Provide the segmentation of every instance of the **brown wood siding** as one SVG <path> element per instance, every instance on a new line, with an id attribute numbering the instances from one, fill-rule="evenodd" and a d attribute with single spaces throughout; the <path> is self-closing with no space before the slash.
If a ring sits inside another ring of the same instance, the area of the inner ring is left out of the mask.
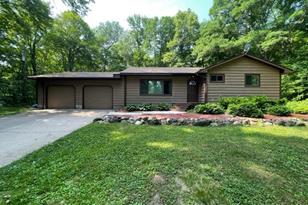
<path id="1" fill-rule="evenodd" d="M 94 85 L 97 86 L 108 86 L 112 87 L 113 93 L 112 92 L 113 98 L 113 108 L 116 108 L 124 106 L 124 84 L 122 80 L 121 79 L 117 80 L 65 80 L 48 79 L 40 81 L 38 89 L 38 102 L 40 107 L 45 108 L 46 108 L 46 101 L 45 99 L 47 98 L 46 93 L 47 87 L 51 85 L 71 85 L 75 87 L 76 93 L 75 99 L 76 99 L 75 103 L 75 108 L 77 108 L 81 109 L 83 106 L 83 90 L 84 86 Z"/>
<path id="2" fill-rule="evenodd" d="M 217 101 L 220 97 L 241 96 L 264 95 L 269 97 L 273 99 L 278 99 L 280 94 L 280 73 L 278 69 L 271 67 L 267 65 L 245 57 L 239 59 L 212 69 L 208 71 L 209 76 L 210 74 L 221 73 L 225 74 L 225 83 L 212 83 L 208 80 L 208 101 L 210 102 Z M 250 73 L 255 74 L 260 74 L 260 87 L 245 87 L 245 75 Z"/>
<path id="3" fill-rule="evenodd" d="M 187 76 L 127 76 L 127 104 L 148 103 L 158 103 L 162 102 L 167 103 L 187 103 L 187 80 L 190 78 Z M 141 79 L 145 79 L 166 80 L 172 80 L 172 95 L 170 96 L 141 96 L 140 93 L 140 81 Z"/>

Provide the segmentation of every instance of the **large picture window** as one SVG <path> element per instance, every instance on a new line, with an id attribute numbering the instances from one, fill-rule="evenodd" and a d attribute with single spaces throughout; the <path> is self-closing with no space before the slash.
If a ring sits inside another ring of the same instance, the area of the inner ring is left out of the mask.
<path id="1" fill-rule="evenodd" d="M 172 81 L 170 80 L 141 80 L 140 83 L 140 95 L 172 95 Z"/>
<path id="2" fill-rule="evenodd" d="M 260 87 L 260 74 L 245 74 L 245 86 L 248 87 Z"/>

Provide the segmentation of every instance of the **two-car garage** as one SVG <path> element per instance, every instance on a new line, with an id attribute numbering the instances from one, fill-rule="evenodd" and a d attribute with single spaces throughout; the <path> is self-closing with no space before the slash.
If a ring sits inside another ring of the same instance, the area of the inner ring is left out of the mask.
<path id="1" fill-rule="evenodd" d="M 111 86 L 91 85 L 84 85 L 82 91 L 83 92 L 78 95 L 82 95 L 82 108 L 87 109 L 112 109 L 113 105 L 113 95 L 112 91 L 113 91 Z M 51 85 L 47 87 L 47 108 L 58 109 L 72 109 L 76 108 L 76 89 L 74 85 Z"/>

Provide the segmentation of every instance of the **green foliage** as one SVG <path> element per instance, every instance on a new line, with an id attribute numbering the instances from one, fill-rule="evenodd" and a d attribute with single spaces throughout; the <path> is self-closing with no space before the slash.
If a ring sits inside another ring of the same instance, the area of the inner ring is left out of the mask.
<path id="1" fill-rule="evenodd" d="M 264 111 L 265 110 L 270 106 L 275 104 L 277 103 L 273 101 L 268 98 L 269 97 L 263 96 L 250 96 L 248 97 L 222 97 L 219 99 L 219 103 L 224 109 L 228 109 L 229 105 L 236 104 L 246 103 L 250 103 L 254 104 L 260 109 Z M 282 100 L 281 103 L 283 102 Z"/>
<path id="2" fill-rule="evenodd" d="M 186 11 L 179 11 L 174 18 L 175 29 L 175 33 L 173 39 L 168 43 L 168 47 L 171 51 L 164 54 L 164 62 L 165 62 L 172 66 L 190 66 L 194 65 L 194 58 L 192 55 L 192 48 L 194 47 L 195 43 L 199 36 L 199 27 L 198 18 L 196 14 L 190 10 Z"/>
<path id="3" fill-rule="evenodd" d="M 272 115 L 283 116 L 289 116 L 291 114 L 291 110 L 287 107 L 284 105 L 275 105 L 273 106 L 272 106 L 267 109 L 267 113 Z"/>
<path id="4" fill-rule="evenodd" d="M 263 118 L 263 113 L 261 109 L 257 107 L 254 103 L 248 102 L 243 102 L 245 103 L 235 104 L 231 104 L 228 108 L 227 112 L 232 115 L 237 116 L 247 117 L 258 118 Z"/>
<path id="5" fill-rule="evenodd" d="M 286 104 L 286 105 L 292 112 L 302 114 L 308 114 L 308 99 L 301 101 L 291 101 Z"/>
<path id="6" fill-rule="evenodd" d="M 261 127 L 256 126 L 244 127 L 229 126 L 225 127 L 157 126 L 139 126 L 117 123 L 104 125 L 95 123 L 78 130 L 67 136 L 34 152 L 19 160 L 5 167 L 0 168 L 0 204 L 6 204 L 6 200 L 15 205 L 32 204 L 150 204 L 157 192 L 165 204 L 177 204 L 180 198 L 183 204 L 281 204 L 308 204 L 308 193 L 303 191 L 306 186 L 307 175 L 304 170 L 307 166 L 308 127 L 283 127 L 279 126 Z M 155 175 L 161 176 L 165 183 L 154 184 L 153 179 Z"/>
<path id="7" fill-rule="evenodd" d="M 23 107 L 4 107 L 0 106 L 0 114 L 1 118 L 3 116 L 11 115 L 24 112 L 28 111 L 30 109 Z"/>
<path id="8" fill-rule="evenodd" d="M 197 113 L 204 114 L 222 114 L 224 113 L 224 109 L 218 104 L 214 103 L 208 103 L 204 104 L 201 104 L 197 105 L 194 107 L 194 111 Z"/>
<path id="9" fill-rule="evenodd" d="M 157 110 L 162 111 L 169 111 L 171 107 L 171 104 L 165 103 L 158 103 L 160 104 L 156 104 Z"/>
<path id="10" fill-rule="evenodd" d="M 145 103 L 143 104 L 130 104 L 125 107 L 125 108 L 128 112 L 141 111 L 166 111 L 170 110 L 171 106 L 170 104 L 164 103 L 155 104 L 149 103 Z"/>

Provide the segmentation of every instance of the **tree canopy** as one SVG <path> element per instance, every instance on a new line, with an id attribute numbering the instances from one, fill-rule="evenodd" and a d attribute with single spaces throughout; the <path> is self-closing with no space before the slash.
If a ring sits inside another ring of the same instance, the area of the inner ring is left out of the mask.
<path id="1" fill-rule="evenodd" d="M 52 18 L 49 5 L 42 0 L 2 0 L 0 6 L 0 104 L 28 104 L 34 102 L 35 90 L 32 82 L 27 81 L 27 76 L 46 73 L 68 71 L 118 71 L 130 66 L 207 66 L 245 52 L 264 58 L 292 69 L 291 73 L 283 77 L 282 84 L 282 93 L 284 98 L 301 100 L 308 97 L 308 26 L 308 5 L 306 0 L 237 0 L 233 1 L 225 0 L 215 0 L 210 12 L 210 19 L 200 23 L 197 16 L 192 10 L 180 11 L 174 16 L 150 17 L 135 15 L 128 17 L 129 29 L 125 30 L 118 22 L 102 22 L 95 28 L 90 28 L 83 18 L 87 13 L 88 5 L 94 0 L 64 0 L 62 1 L 72 9 Z M 249 45 L 249 51 L 243 49 Z"/>

